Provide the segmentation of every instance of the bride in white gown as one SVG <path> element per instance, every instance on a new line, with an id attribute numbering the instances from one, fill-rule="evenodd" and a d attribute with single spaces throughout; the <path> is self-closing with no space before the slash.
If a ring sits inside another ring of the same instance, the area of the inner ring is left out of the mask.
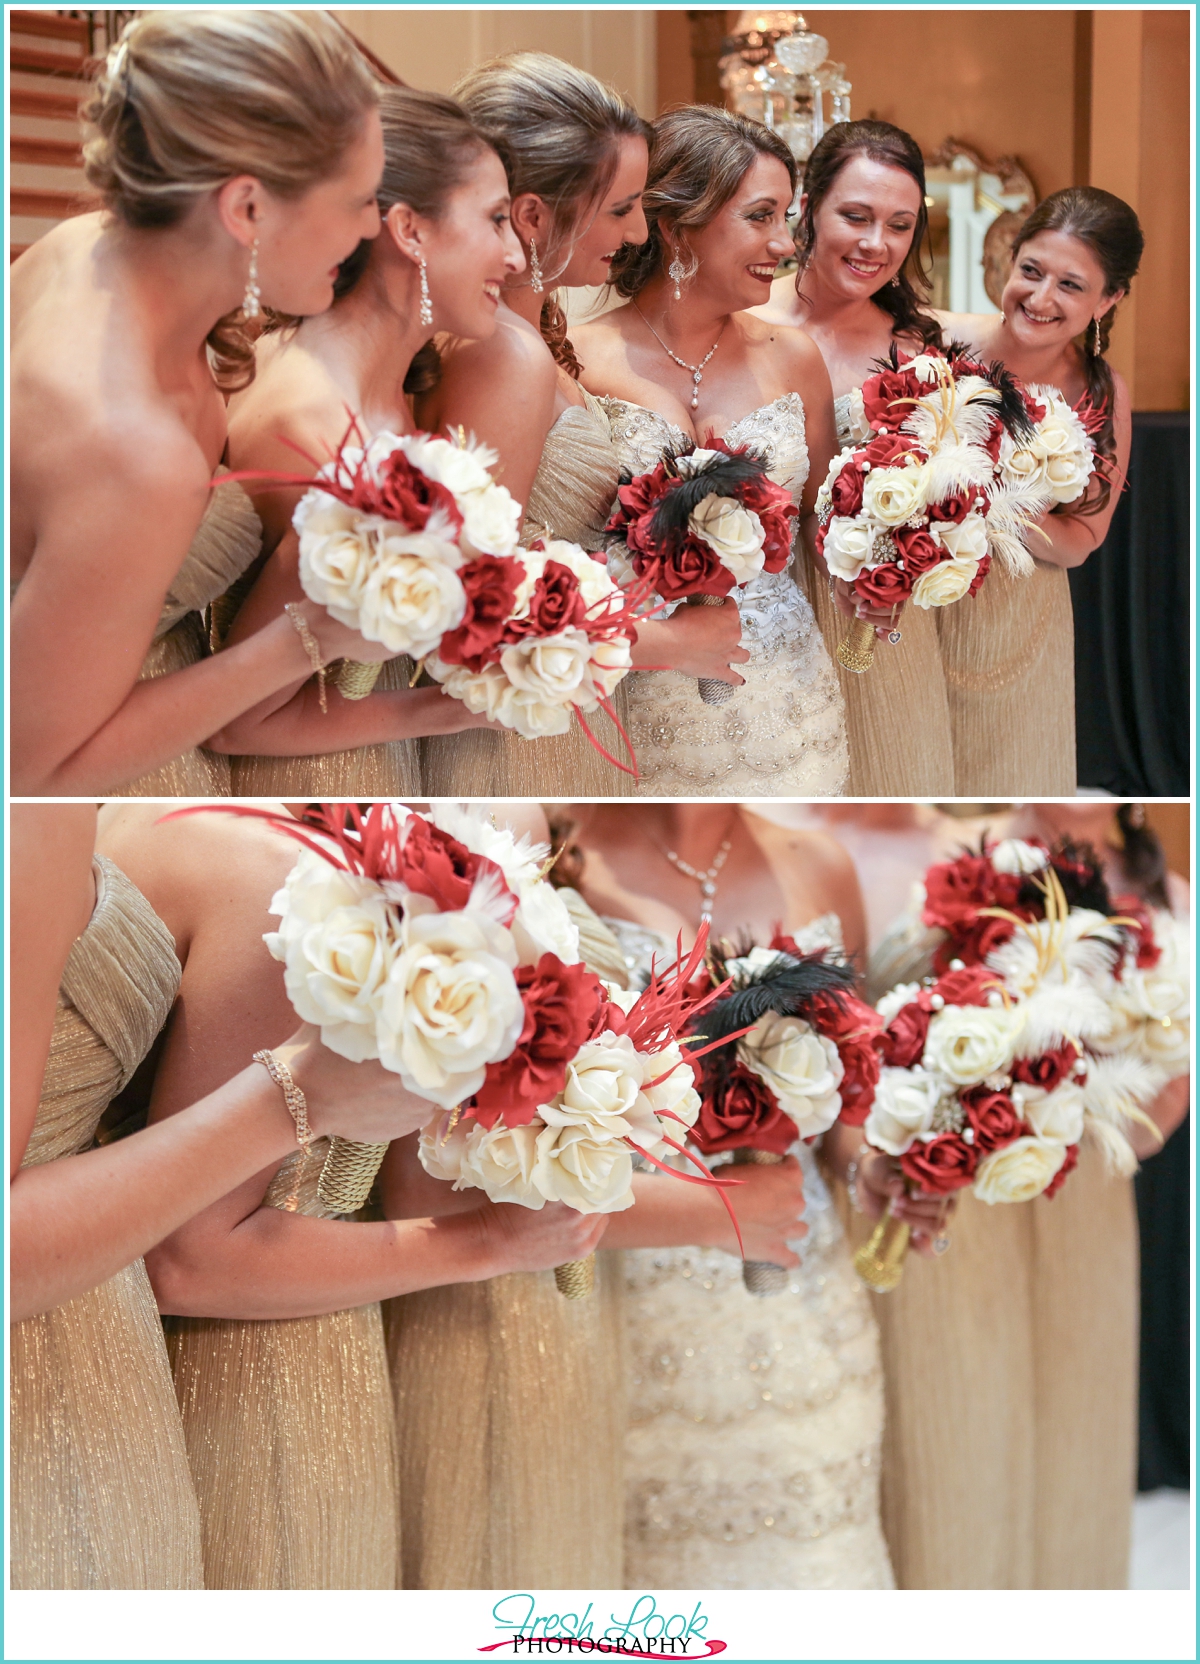
<path id="1" fill-rule="evenodd" d="M 664 453 L 714 436 L 756 449 L 798 503 L 803 526 L 835 445 L 831 389 L 820 353 L 802 330 L 763 323 L 746 310 L 768 298 L 774 268 L 791 247 L 785 216 L 795 188 L 795 165 L 785 145 L 764 127 L 712 107 L 694 106 L 670 112 L 655 122 L 644 207 L 650 235 L 643 246 L 626 245 L 612 261 L 613 282 L 630 303 L 572 331 L 586 389 L 602 397 L 623 471 L 634 475 L 653 467 Z M 811 608 L 791 572 L 757 576 L 737 596 L 749 660 L 736 666 L 728 679 L 745 678 L 728 703 L 705 705 L 692 679 L 673 671 L 643 672 L 630 678 L 631 736 L 641 772 L 639 793 L 648 796 L 836 796 L 845 790 L 848 764 L 841 694 Z"/>
<path id="2" fill-rule="evenodd" d="M 737 1170 L 743 1186 L 733 1197 L 750 1257 L 792 1262 L 786 1292 L 763 1300 L 747 1294 L 720 1203 L 705 1193 L 649 1173 L 635 1179 L 636 1206 L 610 1219 L 605 1246 L 625 1248 L 630 1405 L 626 1444 L 626 1584 L 637 1588 L 892 1588 L 893 1578 L 878 1513 L 883 1390 L 877 1330 L 867 1294 L 852 1269 L 843 1230 L 809 1148 L 800 1144 L 806 1235 L 796 1219 L 795 1170 L 751 1166 Z M 862 943 L 862 901 L 849 859 L 825 834 L 781 829 L 735 805 L 580 808 L 578 842 L 584 857 L 581 888 L 621 943 L 632 987 L 644 981 L 653 955 L 661 966 L 674 959 L 676 934 L 693 937 L 702 901 L 698 883 L 684 869 L 720 858 L 713 919 L 715 933 L 734 936 L 746 925 L 763 941 L 781 918 L 803 948 Z"/>

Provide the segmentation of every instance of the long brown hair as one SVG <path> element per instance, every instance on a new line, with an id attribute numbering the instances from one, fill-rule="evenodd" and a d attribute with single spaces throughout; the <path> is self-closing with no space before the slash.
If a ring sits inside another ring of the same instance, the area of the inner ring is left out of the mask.
<path id="1" fill-rule="evenodd" d="M 1042 232 L 1058 232 L 1077 238 L 1094 254 L 1104 274 L 1106 296 L 1129 291 L 1144 249 L 1144 236 L 1135 211 L 1119 197 L 1091 186 L 1065 188 L 1045 198 L 1022 223 L 1013 244 L 1014 263 L 1024 243 Z M 1080 345 L 1088 402 L 1103 415 L 1103 423 L 1092 437 L 1097 452 L 1108 466 L 1094 475 L 1099 487 L 1059 512 L 1087 515 L 1099 513 L 1108 505 L 1116 469 L 1116 447 L 1113 417 L 1115 393 L 1112 371 L 1105 357 L 1116 309 L 1113 305 L 1099 322 L 1097 343 L 1090 325 Z"/>
<path id="2" fill-rule="evenodd" d="M 765 126 L 742 116 L 708 105 L 689 105 L 665 113 L 652 124 L 648 179 L 643 204 L 650 235 L 643 245 L 625 245 L 612 260 L 612 282 L 620 294 L 632 298 L 662 269 L 668 246 L 668 234 L 677 237 L 688 253 L 686 231 L 704 229 L 732 197 L 760 153 L 774 157 L 787 169 L 793 194 L 798 180 L 795 160 L 783 140 Z M 698 265 L 692 255 L 692 276 Z"/>
<path id="3" fill-rule="evenodd" d="M 886 121 L 862 120 L 833 124 L 814 147 L 807 164 L 804 180 L 805 202 L 795 235 L 799 265 L 796 278 L 797 292 L 816 245 L 815 215 L 842 169 L 854 156 L 863 155 L 877 162 L 906 172 L 918 187 L 920 204 L 908 254 L 896 276 L 869 299 L 892 320 L 892 334 L 916 336 L 925 348 L 939 348 L 943 337 L 939 323 L 926 311 L 933 274 L 925 262 L 929 233 L 924 159 L 912 135 Z"/>

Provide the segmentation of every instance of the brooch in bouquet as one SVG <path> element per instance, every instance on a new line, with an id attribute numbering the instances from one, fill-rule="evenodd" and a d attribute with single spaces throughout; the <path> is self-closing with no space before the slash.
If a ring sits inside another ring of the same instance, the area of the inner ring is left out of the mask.
<path id="1" fill-rule="evenodd" d="M 839 1119 L 858 1126 L 867 1118 L 881 1066 L 872 1042 L 882 1023 L 875 1011 L 854 994 L 854 968 L 827 949 L 803 954 L 792 938 L 776 934 L 769 948 L 744 946 L 737 956 L 711 951 L 705 970 L 712 987 L 730 986 L 706 1011 L 700 1023 L 707 1044 L 700 1065 L 700 1108 L 691 1128 L 690 1139 L 705 1156 L 731 1151 L 734 1162 L 778 1163 L 798 1138 L 813 1139 Z M 760 1295 L 780 1293 L 787 1285 L 788 1272 L 772 1263 L 750 1261 L 742 1266 L 747 1291 Z"/>
<path id="2" fill-rule="evenodd" d="M 1190 1042 L 1190 994 L 1182 960 L 1166 967 L 1157 988 L 1152 975 L 1162 956 L 1148 920 L 1120 912 L 1110 899 L 1099 862 L 1087 847 L 1009 839 L 930 867 L 924 878 L 924 923 L 942 932 L 931 978 L 893 988 L 876 1006 L 883 1025 L 877 1040 L 883 1067 L 863 1132 L 867 1144 L 894 1157 L 912 1189 L 945 1196 L 966 1188 L 988 1205 L 1053 1197 L 1075 1166 L 1085 1132 L 1102 1149 L 1113 1172 L 1130 1175 L 1137 1163 L 1126 1134 L 1131 1121 L 1152 1125 L 1143 1111 L 1170 1077 L 1146 1036 L 1173 1030 L 1170 1059 L 1177 1064 Z M 910 1229 L 888 1212 L 854 1259 L 861 1278 L 880 1293 L 897 1286 Z"/>
<path id="3" fill-rule="evenodd" d="M 1053 387 L 1024 387 L 998 363 L 986 367 L 954 344 L 943 354 L 928 351 L 907 358 L 898 351 L 851 396 L 851 444 L 835 456 L 817 498 L 817 549 L 832 577 L 846 580 L 857 600 L 877 611 L 892 611 L 891 643 L 902 639 L 896 621 L 901 606 L 942 607 L 978 593 L 995 557 L 1013 577 L 1031 574 L 1034 562 L 1026 544 L 1035 522 L 1052 506 L 1073 502 L 1085 492 L 1096 464 L 1088 429 L 1096 427 L 1094 412 L 1073 410 Z M 857 616 L 837 649 L 838 661 L 860 675 L 872 666 L 875 625 Z"/>
<path id="4" fill-rule="evenodd" d="M 797 510 L 789 492 L 770 479 L 765 462 L 748 447 L 732 447 L 712 438 L 706 446 L 668 454 L 649 472 L 624 479 L 617 492 L 618 504 L 605 529 L 615 540 L 609 549 L 609 566 L 626 585 L 635 578 L 663 603 L 721 604 L 724 598 L 762 572 L 779 573 L 789 561 Z M 736 690 L 734 685 L 709 676 L 697 681 L 702 700 L 712 705 L 726 702 Z"/>

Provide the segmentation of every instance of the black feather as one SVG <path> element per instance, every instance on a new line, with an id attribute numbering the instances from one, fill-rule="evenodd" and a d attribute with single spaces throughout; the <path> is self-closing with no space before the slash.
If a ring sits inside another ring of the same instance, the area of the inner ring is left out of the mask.
<path id="1" fill-rule="evenodd" d="M 805 1007 L 819 994 L 829 994 L 836 1000 L 853 989 L 855 976 L 853 966 L 829 961 L 819 954 L 797 957 L 781 953 L 776 961 L 745 987 L 734 990 L 707 1010 L 700 1020 L 707 1042 L 719 1041 L 748 1027 L 768 1012 L 804 1017 Z"/>
<path id="2" fill-rule="evenodd" d="M 761 480 L 766 472 L 766 463 L 756 452 L 745 449 L 729 453 L 719 452 L 697 473 L 688 478 L 680 477 L 655 508 L 650 520 L 649 533 L 654 545 L 670 549 L 686 536 L 689 517 L 700 502 L 711 493 L 726 497 L 738 497 L 744 485 Z M 665 457 L 669 472 L 673 471 L 677 456 Z"/>

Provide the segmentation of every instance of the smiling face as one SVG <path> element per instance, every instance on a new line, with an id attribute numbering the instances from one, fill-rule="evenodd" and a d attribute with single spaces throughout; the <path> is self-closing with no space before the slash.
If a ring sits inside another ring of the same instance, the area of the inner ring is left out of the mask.
<path id="1" fill-rule="evenodd" d="M 642 206 L 648 166 L 648 151 L 645 139 L 635 135 L 623 135 L 620 139 L 617 165 L 610 185 L 599 204 L 586 207 L 576 228 L 567 263 L 557 281 L 566 286 L 596 286 L 608 282 L 612 257 L 624 243 L 640 244 L 646 240 L 648 232 Z"/>
<path id="2" fill-rule="evenodd" d="M 847 299 L 866 299 L 888 284 L 900 271 L 910 251 L 922 203 L 919 185 L 907 171 L 856 153 L 840 169 L 814 215 L 815 242 L 807 268 L 825 288 Z"/>
<path id="3" fill-rule="evenodd" d="M 791 181 L 782 162 L 772 155 L 758 153 L 732 196 L 705 227 L 685 230 L 684 237 L 700 264 L 694 285 L 729 312 L 761 305 L 770 297 L 770 286 L 779 263 L 792 249 L 786 216 L 792 197 Z"/>
<path id="4" fill-rule="evenodd" d="M 421 220 L 421 248 L 427 261 L 428 284 L 434 312 L 434 330 L 444 330 L 467 339 L 486 339 L 493 333 L 504 280 L 522 271 L 526 261 L 509 219 L 510 197 L 504 167 L 496 153 L 488 148 L 470 166 L 462 183 L 448 193 L 441 215 L 435 220 Z"/>
<path id="5" fill-rule="evenodd" d="M 263 301 L 269 307 L 291 316 L 313 316 L 331 306 L 337 269 L 363 238 L 374 238 L 381 226 L 375 194 L 383 171 L 384 155 L 380 116 L 373 110 L 365 119 L 361 135 L 347 148 L 339 171 L 296 198 L 283 199 L 268 192 L 262 216 L 258 262 Z"/>
<path id="6" fill-rule="evenodd" d="M 1029 238 L 1016 252 L 1013 267 L 1000 300 L 1006 325 L 1015 339 L 1026 347 L 1063 347 L 1088 329 L 1094 317 L 1103 316 L 1120 296 L 1105 296 L 1105 278 L 1102 266 L 1087 244 L 1066 232 L 1043 231 Z"/>

